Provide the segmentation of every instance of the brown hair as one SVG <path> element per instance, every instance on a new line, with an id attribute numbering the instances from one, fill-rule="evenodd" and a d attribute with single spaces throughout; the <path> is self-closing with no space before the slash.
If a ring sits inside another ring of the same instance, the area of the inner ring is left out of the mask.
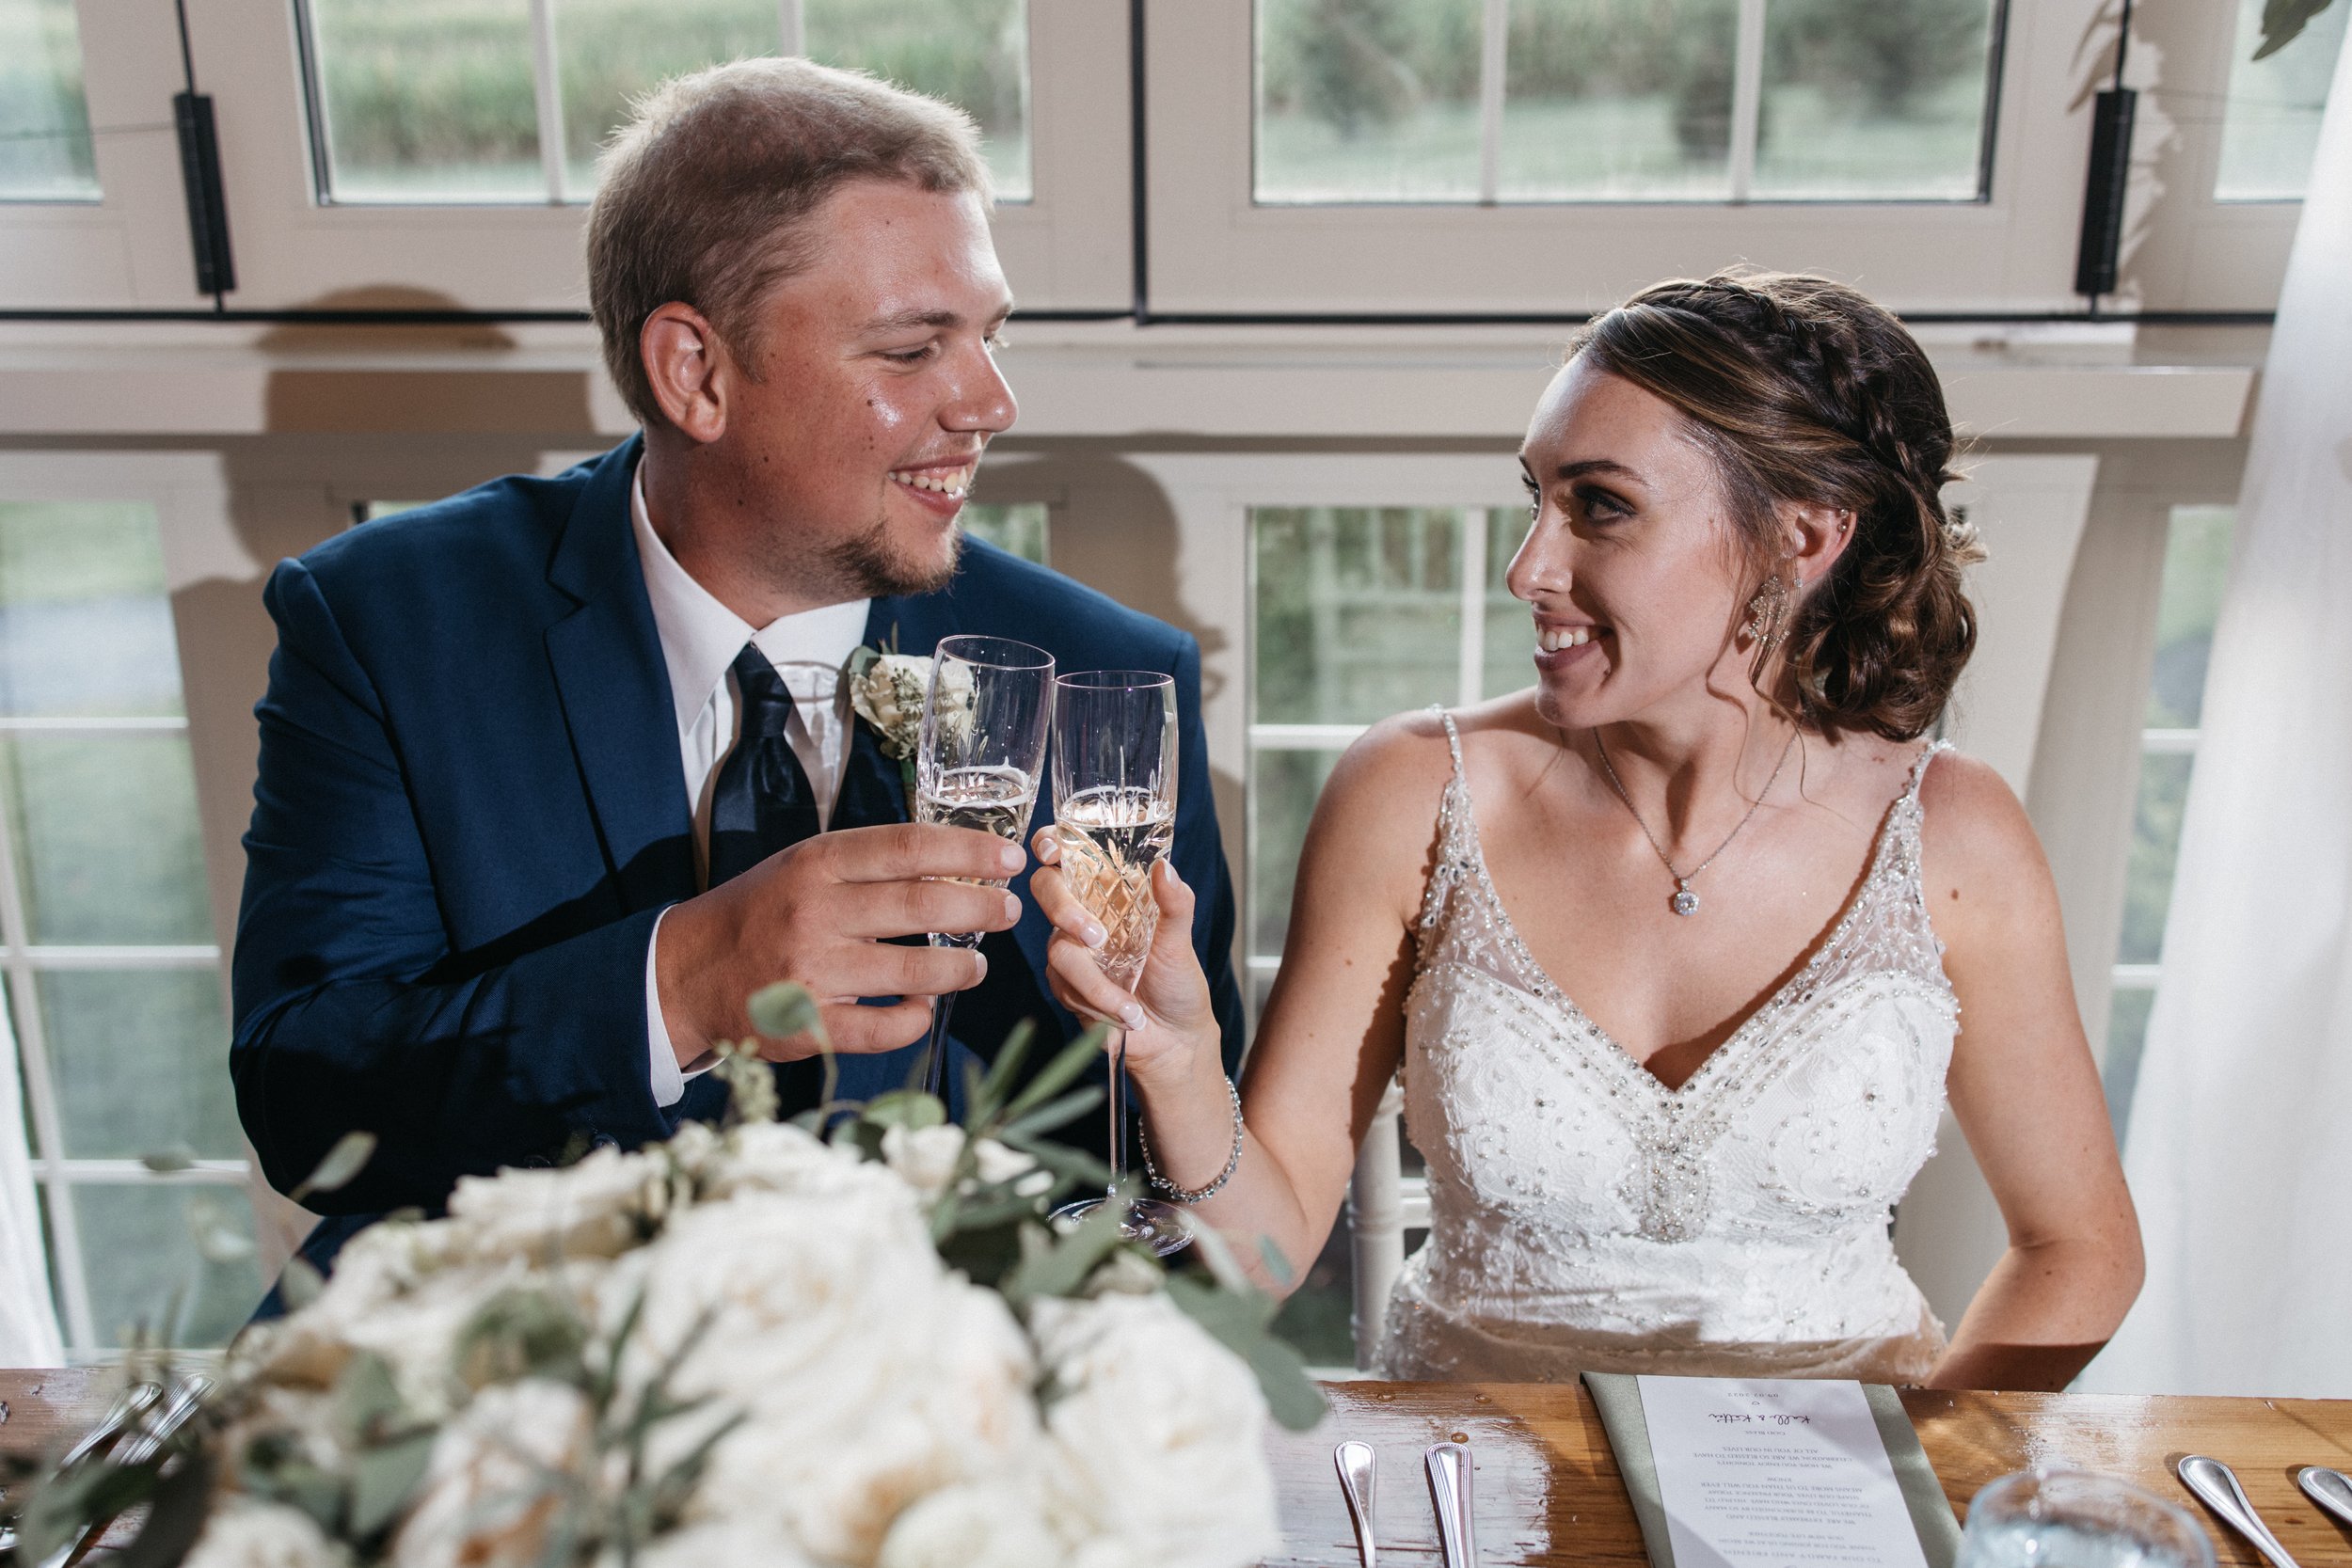
<path id="1" fill-rule="evenodd" d="M 1976 643 L 1976 616 L 1962 588 L 1963 568 L 1983 558 L 1973 529 L 1947 515 L 1939 492 L 1951 480 L 1955 440 L 1940 385 L 1922 349 L 1895 317 L 1852 289 L 1816 276 L 1729 273 L 1652 285 L 1581 330 L 1568 351 L 1672 404 L 1714 458 L 1745 550 L 1761 577 L 1776 534 L 1776 502 L 1813 504 L 1851 512 L 1855 534 L 1828 575 L 1792 603 L 1775 699 L 1827 736 L 1863 729 L 1898 741 L 1915 737 L 1935 721 Z"/>
<path id="2" fill-rule="evenodd" d="M 757 58 L 721 65 L 671 79 L 650 92 L 608 145 L 587 224 L 588 295 L 609 371 L 629 408 L 648 426 L 666 423 L 640 357 L 639 334 L 655 309 L 675 300 L 705 314 L 753 376 L 757 374 L 756 307 L 769 289 L 812 262 L 816 245 L 803 227 L 813 211 L 840 185 L 857 179 L 901 181 L 933 192 L 992 194 L 977 126 L 961 109 L 855 71 L 824 67 L 801 58 Z"/>

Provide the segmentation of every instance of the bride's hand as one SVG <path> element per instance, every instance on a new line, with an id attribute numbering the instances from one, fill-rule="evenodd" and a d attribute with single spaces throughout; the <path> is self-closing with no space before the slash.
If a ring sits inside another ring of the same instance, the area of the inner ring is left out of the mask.
<path id="1" fill-rule="evenodd" d="M 1054 828 L 1034 834 L 1032 847 L 1040 865 L 1029 880 L 1032 895 L 1055 929 L 1048 950 L 1047 979 L 1057 1000 L 1082 1019 L 1126 1030 L 1127 1069 L 1139 1080 L 1184 1079 L 1200 1062 L 1219 1063 L 1220 1036 L 1208 984 L 1191 942 L 1195 896 L 1167 858 L 1154 864 L 1152 886 L 1159 915 L 1152 943 L 1133 995 L 1103 972 L 1096 952 L 1104 936 L 1104 927 L 1073 895 L 1058 865 L 1062 845 Z"/>

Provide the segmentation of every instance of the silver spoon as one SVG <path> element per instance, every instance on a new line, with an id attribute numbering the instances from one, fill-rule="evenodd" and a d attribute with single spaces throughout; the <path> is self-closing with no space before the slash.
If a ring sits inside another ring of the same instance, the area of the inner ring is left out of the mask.
<path id="1" fill-rule="evenodd" d="M 1374 1528 L 1374 1513 L 1376 1484 L 1375 1449 L 1359 1440 L 1340 1443 L 1334 1452 L 1334 1460 L 1354 1528 L 1361 1568 L 1375 1568 L 1376 1548 Z"/>
<path id="2" fill-rule="evenodd" d="M 2232 1469 L 2222 1462 L 2203 1455 L 2187 1455 L 2175 1466 L 2184 1483 L 2203 1504 L 2244 1536 L 2278 1568 L 2299 1567 L 2259 1517 Z"/>
<path id="3" fill-rule="evenodd" d="M 1475 1568 L 1476 1554 L 1472 1514 L 1472 1466 L 1470 1450 L 1464 1445 L 1449 1441 L 1433 1445 L 1424 1451 L 1425 1465 L 1438 1527 L 1439 1541 L 1443 1568 Z"/>
<path id="4" fill-rule="evenodd" d="M 2297 1483 L 2314 1503 L 2347 1527 L 2352 1527 L 2352 1480 L 2335 1469 L 2320 1466 L 2306 1466 L 2297 1472 Z"/>

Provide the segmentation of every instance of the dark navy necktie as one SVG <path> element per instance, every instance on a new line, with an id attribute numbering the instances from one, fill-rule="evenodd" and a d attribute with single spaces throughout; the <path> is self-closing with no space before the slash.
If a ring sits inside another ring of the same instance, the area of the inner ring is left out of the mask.
<path id="1" fill-rule="evenodd" d="M 720 767 L 712 799 L 707 885 L 714 887 L 754 866 L 767 857 L 820 831 L 816 795 L 788 737 L 788 725 L 794 710 L 793 697 L 757 645 L 748 643 L 733 662 L 739 707 L 739 740 Z"/>

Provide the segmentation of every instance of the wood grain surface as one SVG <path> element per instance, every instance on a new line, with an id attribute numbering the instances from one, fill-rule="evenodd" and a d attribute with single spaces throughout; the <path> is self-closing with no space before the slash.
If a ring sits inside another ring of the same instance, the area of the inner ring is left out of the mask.
<path id="1" fill-rule="evenodd" d="M 1379 1556 L 1388 1568 L 1438 1561 L 1422 1454 L 1430 1443 L 1452 1438 L 1472 1447 L 1480 1568 L 1524 1564 L 1644 1568 L 1647 1559 L 1598 1416 L 1581 1386 L 1364 1383 L 1327 1384 L 1333 1412 L 1314 1432 L 1268 1433 L 1286 1544 L 1266 1568 L 1353 1568 L 1357 1553 L 1332 1463 L 1333 1447 L 1351 1438 L 1371 1443 L 1377 1451 Z M 2209 1530 L 2220 1563 L 2260 1565 L 2253 1549 L 2199 1507 L 2175 1480 L 2171 1465 L 2184 1453 L 2203 1452 L 2233 1465 L 2257 1509 L 2302 1568 L 2352 1568 L 2352 1535 L 2323 1514 L 2295 1487 L 2294 1472 L 2309 1464 L 2352 1471 L 2352 1402 L 1905 1391 L 1902 1399 L 1958 1516 L 1984 1482 L 2032 1464 L 2076 1466 L 2126 1480 L 2184 1507 Z M 102 1414 L 118 1383 L 104 1368 L 0 1371 L 0 1452 L 54 1454 Z"/>
<path id="2" fill-rule="evenodd" d="M 1644 1568 L 1648 1560 L 1598 1415 L 1581 1386 L 1344 1383 L 1327 1386 L 1333 1412 L 1313 1433 L 1270 1434 L 1286 1544 L 1267 1568 L 1351 1568 L 1359 1561 L 1331 1453 L 1342 1440 L 1368 1441 L 1377 1452 L 1376 1518 L 1381 1564 L 1434 1564 L 1438 1560 L 1422 1454 L 1428 1444 L 1453 1438 L 1472 1448 L 1479 1568 L 1525 1563 Z M 2319 1512 L 2295 1486 L 2294 1472 L 2309 1464 L 2352 1471 L 2352 1402 L 1904 1391 L 1902 1399 L 1958 1517 L 1984 1482 L 2033 1464 L 2079 1467 L 2126 1480 L 2183 1507 L 2207 1528 L 2221 1564 L 2261 1564 L 2253 1549 L 2201 1509 L 2178 1482 L 2171 1466 L 2182 1454 L 2202 1451 L 2233 1465 L 2255 1506 L 2302 1568 L 2352 1567 L 2352 1535 Z"/>

